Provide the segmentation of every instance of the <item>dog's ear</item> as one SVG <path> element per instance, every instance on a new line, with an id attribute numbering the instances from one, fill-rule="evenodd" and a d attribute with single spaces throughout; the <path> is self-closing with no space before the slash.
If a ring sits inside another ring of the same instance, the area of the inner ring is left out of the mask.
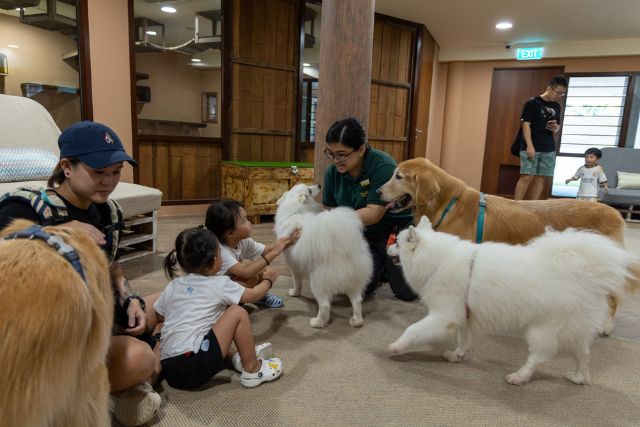
<path id="1" fill-rule="evenodd" d="M 416 228 L 413 226 L 409 226 L 407 236 L 407 241 L 410 242 L 415 242 L 417 239 L 418 238 Z"/>
<path id="2" fill-rule="evenodd" d="M 301 194 L 297 194 L 297 198 L 299 202 L 299 203 L 303 204 L 306 203 L 309 198 L 309 195 L 305 193 L 299 193 Z"/>
<path id="3" fill-rule="evenodd" d="M 423 215 L 420 220 L 417 227 L 421 229 L 428 230 L 432 230 L 432 225 L 427 216 L 425 215 Z"/>
<path id="4" fill-rule="evenodd" d="M 427 170 L 421 169 L 417 171 L 414 178 L 415 180 L 415 186 L 416 190 L 415 199 L 417 205 L 427 205 L 440 191 L 440 187 L 435 179 L 433 179 L 433 175 Z"/>

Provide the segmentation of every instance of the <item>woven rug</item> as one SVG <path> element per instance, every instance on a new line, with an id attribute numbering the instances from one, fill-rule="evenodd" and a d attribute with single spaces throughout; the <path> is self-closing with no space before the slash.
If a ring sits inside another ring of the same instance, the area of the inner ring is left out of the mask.
<path id="1" fill-rule="evenodd" d="M 201 426 L 415 426 L 419 425 L 456 426 L 466 425 L 483 426 L 636 426 L 640 421 L 640 342 L 615 338 L 599 338 L 595 340 L 591 362 L 592 382 L 591 386 L 576 386 L 563 379 L 564 371 L 573 368 L 572 359 L 562 354 L 542 366 L 527 386 L 519 387 L 506 384 L 503 379 L 505 375 L 518 369 L 526 360 L 526 345 L 523 339 L 513 336 L 490 336 L 478 343 L 467 361 L 461 364 L 446 363 L 438 353 L 416 352 L 392 357 L 385 348 L 411 323 L 425 316 L 427 310 L 419 302 L 407 303 L 394 299 L 387 285 L 364 303 L 365 326 L 354 329 L 347 324 L 352 311 L 346 297 L 338 296 L 333 304 L 331 324 L 321 330 L 310 328 L 308 319 L 316 313 L 316 305 L 307 287 L 300 298 L 285 297 L 285 307 L 278 309 L 259 309 L 247 304 L 257 343 L 268 341 L 273 342 L 275 354 L 282 359 L 285 372 L 281 378 L 253 389 L 245 389 L 240 385 L 239 374 L 229 370 L 221 372 L 199 391 L 182 391 L 173 389 L 164 382 L 158 388 L 164 400 L 158 415 L 147 425 L 172 427 Z M 281 276 L 272 292 L 281 296 L 285 295 L 291 279 Z"/>

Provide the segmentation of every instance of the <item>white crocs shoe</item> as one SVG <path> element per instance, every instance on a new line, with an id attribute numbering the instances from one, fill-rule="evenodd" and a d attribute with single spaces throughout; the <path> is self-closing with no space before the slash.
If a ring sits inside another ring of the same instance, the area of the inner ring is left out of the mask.
<path id="1" fill-rule="evenodd" d="M 255 346 L 256 358 L 264 360 L 273 357 L 273 348 L 271 343 L 267 342 Z M 232 357 L 231 361 L 234 368 L 237 372 L 242 373 L 243 369 L 241 358 L 237 351 L 236 354 Z"/>
<path id="2" fill-rule="evenodd" d="M 241 384 L 245 387 L 250 388 L 255 387 L 265 382 L 273 381 L 282 375 L 283 371 L 281 359 L 277 358 L 266 359 L 261 360 L 261 367 L 259 371 L 255 373 L 248 373 L 243 370 L 241 376 Z"/>
<path id="3" fill-rule="evenodd" d="M 152 386 L 147 382 L 144 382 L 114 395 L 112 410 L 117 421 L 126 427 L 140 426 L 153 418 L 160 407 L 161 403 L 161 398 L 159 394 L 153 390 Z"/>

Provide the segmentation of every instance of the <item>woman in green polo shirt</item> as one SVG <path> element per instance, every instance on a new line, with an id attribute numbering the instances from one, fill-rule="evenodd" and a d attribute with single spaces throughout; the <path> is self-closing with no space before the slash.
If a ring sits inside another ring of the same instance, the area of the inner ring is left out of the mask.
<path id="1" fill-rule="evenodd" d="M 386 272 L 391 288 L 397 298 L 407 301 L 415 300 L 416 296 L 406 283 L 400 267 L 393 264 L 387 257 L 386 247 L 389 236 L 411 225 L 413 219 L 410 211 L 395 213 L 387 211 L 386 204 L 379 197 L 377 189 L 390 179 L 396 167 L 394 159 L 386 153 L 369 147 L 366 143 L 366 134 L 360 122 L 354 118 L 347 118 L 334 123 L 327 132 L 326 141 L 328 146 L 324 152 L 333 163 L 326 170 L 323 189 L 323 204 L 327 207 L 347 206 L 356 210 L 365 226 L 364 235 L 369 245 L 374 260 L 374 271 L 372 279 L 365 291 L 365 295 L 371 295 L 376 289 L 382 276 Z"/>

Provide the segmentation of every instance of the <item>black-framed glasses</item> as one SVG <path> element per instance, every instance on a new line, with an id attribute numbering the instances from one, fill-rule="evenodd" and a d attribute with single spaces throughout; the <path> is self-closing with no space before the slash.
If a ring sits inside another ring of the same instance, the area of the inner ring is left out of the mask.
<path id="1" fill-rule="evenodd" d="M 340 163 L 344 163 L 351 154 L 356 151 L 355 149 L 350 152 L 345 154 L 343 153 L 336 153 L 338 154 L 331 152 L 327 147 L 324 151 L 325 156 L 326 155 L 327 159 Z"/>
<path id="2" fill-rule="evenodd" d="M 555 94 L 561 97 L 563 97 L 567 95 L 567 93 L 562 91 L 558 91 L 558 90 L 552 88 L 553 92 L 555 92 Z"/>

